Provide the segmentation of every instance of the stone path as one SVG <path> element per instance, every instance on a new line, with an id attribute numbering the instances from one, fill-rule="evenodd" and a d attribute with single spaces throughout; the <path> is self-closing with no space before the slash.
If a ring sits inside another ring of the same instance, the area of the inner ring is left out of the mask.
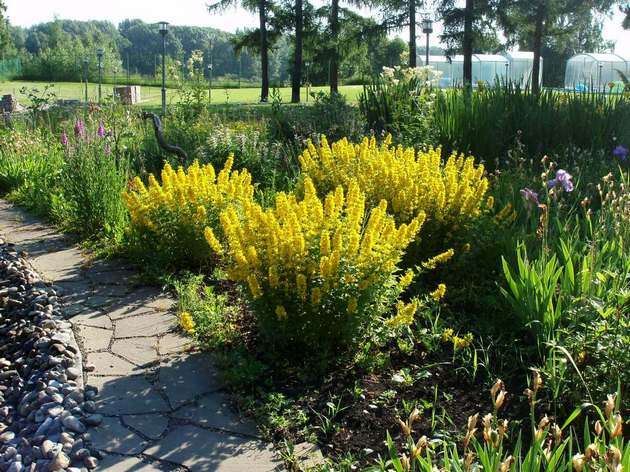
<path id="1" fill-rule="evenodd" d="M 98 388 L 97 411 L 105 416 L 103 423 L 90 431 L 92 443 L 104 455 L 98 470 L 121 472 L 183 471 L 258 472 L 281 470 L 280 462 L 269 445 L 261 441 L 253 424 L 242 420 L 229 409 L 212 358 L 209 354 L 194 351 L 186 338 L 177 331 L 173 310 L 175 301 L 158 289 L 137 284 L 137 274 L 120 263 L 88 261 L 82 251 L 64 236 L 13 206 L 0 200 L 0 235 L 28 253 L 34 266 L 42 276 L 61 288 L 65 313 L 72 322 L 84 355 L 85 382 Z"/>

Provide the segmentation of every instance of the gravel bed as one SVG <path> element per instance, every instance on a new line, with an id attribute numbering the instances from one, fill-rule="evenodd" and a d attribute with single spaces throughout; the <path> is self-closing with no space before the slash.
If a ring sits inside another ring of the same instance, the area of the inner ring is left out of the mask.
<path id="1" fill-rule="evenodd" d="M 59 306 L 60 289 L 43 281 L 14 246 L 0 239 L 0 472 L 40 471 L 86 471 L 96 468 L 99 455 L 89 448 L 88 427 L 99 425 L 103 417 L 97 413 L 94 401 L 97 391 L 89 387 L 84 388 L 81 355 L 73 335 L 71 324 L 63 319 Z"/>

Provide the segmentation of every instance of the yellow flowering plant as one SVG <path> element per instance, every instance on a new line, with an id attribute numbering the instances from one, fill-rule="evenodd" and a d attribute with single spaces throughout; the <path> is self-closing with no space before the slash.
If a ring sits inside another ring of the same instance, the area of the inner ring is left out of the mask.
<path id="1" fill-rule="evenodd" d="M 219 213 L 229 207 L 238 212 L 245 204 L 252 204 L 254 191 L 250 174 L 246 171 L 232 171 L 233 158 L 231 155 L 218 175 L 211 164 L 201 165 L 196 161 L 187 169 L 181 167 L 176 171 L 167 163 L 161 173 L 161 184 L 151 173 L 146 186 L 138 176 L 132 182 L 128 191 L 124 192 L 123 199 L 130 213 L 131 225 L 131 236 L 140 247 L 142 253 L 150 256 L 153 260 L 174 265 L 181 265 L 187 263 L 203 263 L 217 255 L 208 252 L 203 229 L 209 226 L 217 230 L 217 234 L 221 234 L 218 222 Z"/>
<path id="2" fill-rule="evenodd" d="M 302 174 L 309 177 L 322 195 L 340 185 L 346 189 L 350 181 L 356 181 L 366 196 L 368 207 L 375 207 L 382 199 L 388 202 L 388 210 L 398 224 L 409 222 L 421 212 L 426 214 L 427 221 L 423 229 L 421 247 L 414 247 L 415 259 L 444 250 L 443 241 L 448 240 L 468 222 L 480 215 L 486 208 L 488 181 L 483 164 L 476 165 L 473 157 L 453 154 L 444 159 L 440 148 L 417 152 L 413 147 L 393 146 L 391 134 L 379 145 L 375 138 L 365 138 L 358 144 L 342 139 L 332 144 L 323 135 L 317 145 L 310 141 L 299 158 Z"/>
<path id="3" fill-rule="evenodd" d="M 347 192 L 340 186 L 320 200 L 311 179 L 307 177 L 303 183 L 303 198 L 299 199 L 293 194 L 277 193 L 274 206 L 266 209 L 251 201 L 245 202 L 241 218 L 232 206 L 221 213 L 220 221 L 225 243 L 221 243 L 212 228 L 206 228 L 206 240 L 214 252 L 223 253 L 228 277 L 244 286 L 263 335 L 277 347 L 294 349 L 298 347 L 315 349 L 323 358 L 343 351 L 361 342 L 375 324 L 389 313 L 401 293 L 414 277 L 412 271 L 399 276 L 398 265 L 406 247 L 417 235 L 424 220 L 422 212 L 405 224 L 396 225 L 394 219 L 386 213 L 387 204 L 384 200 L 367 213 L 365 197 L 356 181 L 347 183 Z M 416 306 L 400 304 L 398 311 L 408 318 L 413 316 Z"/>

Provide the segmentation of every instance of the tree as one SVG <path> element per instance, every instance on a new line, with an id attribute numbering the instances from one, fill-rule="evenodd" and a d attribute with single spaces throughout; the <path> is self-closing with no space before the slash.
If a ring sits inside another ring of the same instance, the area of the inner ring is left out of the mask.
<path id="1" fill-rule="evenodd" d="M 0 0 L 0 55 L 4 56 L 10 53 L 14 52 L 13 40 L 10 28 L 9 22 L 6 16 L 6 12 L 7 8 L 4 0 Z"/>
<path id="2" fill-rule="evenodd" d="M 425 5 L 423 0 L 376 0 L 375 4 L 381 11 L 383 26 L 390 30 L 399 30 L 405 26 L 409 27 L 408 45 L 409 61 L 409 67 L 417 67 L 417 48 L 416 44 L 417 34 L 417 10 Z"/>
<path id="3" fill-rule="evenodd" d="M 258 13 L 259 21 L 259 25 L 257 33 L 259 37 L 259 48 L 261 67 L 261 74 L 262 78 L 261 85 L 261 102 L 267 102 L 269 95 L 269 51 L 268 28 L 268 15 L 271 8 L 270 0 L 241 0 L 241 4 L 246 10 Z M 238 0 L 220 0 L 216 3 L 208 6 L 209 12 L 223 11 L 238 2 Z"/>
<path id="4" fill-rule="evenodd" d="M 447 54 L 462 53 L 464 57 L 464 71 L 463 78 L 465 87 L 470 87 L 472 83 L 472 55 L 476 52 L 494 52 L 501 47 L 496 34 L 496 26 L 493 20 L 497 0 L 467 0 L 462 8 L 457 0 L 439 0 L 438 10 L 444 25 L 444 30 L 441 36 L 441 40 L 447 47 Z"/>
<path id="5" fill-rule="evenodd" d="M 625 17 L 623 20 L 622 25 L 624 29 L 629 29 L 630 31 L 630 5 L 628 5 L 624 7 L 621 7 L 622 12 L 625 13 Z"/>
<path id="6" fill-rule="evenodd" d="M 581 29 L 585 25 L 593 31 L 594 22 L 593 13 L 598 12 L 604 13 L 610 11 L 616 0 L 501 0 L 499 20 L 507 37 L 513 41 L 516 37 L 518 44 L 532 48 L 534 55 L 534 60 L 532 72 L 531 89 L 533 93 L 538 93 L 540 89 L 539 81 L 543 48 L 551 42 L 554 38 L 572 36 L 576 43 L 573 47 L 576 51 L 580 46 L 578 39 Z"/>

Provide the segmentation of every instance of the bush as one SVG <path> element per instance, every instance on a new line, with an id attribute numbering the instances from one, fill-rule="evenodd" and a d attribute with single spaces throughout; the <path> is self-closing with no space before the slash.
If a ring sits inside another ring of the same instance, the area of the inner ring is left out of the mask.
<path id="1" fill-rule="evenodd" d="M 167 163 L 161 174 L 161 185 L 151 173 L 148 179 L 148 187 L 137 177 L 133 180 L 132 189 L 123 194 L 123 199 L 129 211 L 131 218 L 130 244 L 137 257 L 148 262 L 180 267 L 190 264 L 199 265 L 210 261 L 215 255 L 208 252 L 204 237 L 204 228 L 208 226 L 219 230 L 218 219 L 219 213 L 231 205 L 242 206 L 252 203 L 254 189 L 251 183 L 251 175 L 246 171 L 232 171 L 233 159 L 231 155 L 217 176 L 212 165 L 200 165 L 196 162 L 186 170 L 181 167 L 176 171 Z"/>
<path id="2" fill-rule="evenodd" d="M 431 88 L 438 82 L 441 72 L 435 70 L 430 66 L 422 67 L 401 69 L 384 68 L 383 73 L 373 79 L 372 83 L 364 86 L 363 92 L 359 98 L 360 109 L 367 122 L 368 128 L 377 133 L 390 133 L 397 137 L 402 144 L 418 147 L 434 146 L 438 137 L 433 121 L 433 103 L 439 90 Z"/>
<path id="3" fill-rule="evenodd" d="M 407 223 L 421 213 L 426 214 L 427 221 L 423 229 L 422 247 L 416 247 L 419 257 L 425 257 L 438 251 L 444 250 L 454 234 L 482 212 L 488 185 L 483 165 L 475 166 L 473 157 L 452 155 L 443 163 L 440 149 L 432 149 L 426 152 L 415 152 L 413 148 L 393 147 L 389 135 L 382 145 L 378 146 L 375 138 L 364 138 L 360 144 L 352 144 L 346 138 L 330 145 L 324 136 L 319 145 L 309 144 L 300 157 L 302 173 L 313 181 L 320 194 L 324 195 L 340 185 L 345 189 L 354 179 L 366 196 L 368 208 L 374 208 L 382 200 L 386 200 L 388 210 L 398 224 Z"/>
<path id="4" fill-rule="evenodd" d="M 200 159 L 205 163 L 210 163 L 216 166 L 224 165 L 226 155 L 234 154 L 234 168 L 239 169 L 246 169 L 252 174 L 253 180 L 265 188 L 287 190 L 294 179 L 295 169 L 291 162 L 287 159 L 284 147 L 281 143 L 268 143 L 259 125 L 255 126 L 245 122 L 236 122 L 228 125 L 219 122 L 199 151 Z"/>
<path id="5" fill-rule="evenodd" d="M 120 196 L 126 188 L 128 179 L 128 161 L 123 158 L 118 159 L 112 153 L 110 140 L 102 124 L 95 130 L 88 129 L 80 119 L 76 121 L 74 139 L 68 139 L 65 135 L 61 136 L 65 146 L 65 160 L 61 174 L 61 195 L 53 204 L 51 211 L 55 219 L 72 231 L 87 237 L 100 236 L 119 238 L 127 222 L 127 212 Z"/>
<path id="6" fill-rule="evenodd" d="M 246 205 L 242 219 L 233 207 L 223 211 L 220 217 L 226 243 L 222 248 L 211 228 L 206 229 L 207 241 L 214 250 L 223 252 L 226 258 L 228 277 L 246 286 L 262 334 L 269 343 L 283 352 L 289 351 L 301 358 L 304 354 L 328 361 L 334 354 L 346 352 L 369 337 L 370 330 L 389 310 L 405 286 L 412 281 L 408 273 L 400 285 L 397 280 L 398 264 L 406 247 L 416 236 L 424 219 L 422 212 L 407 225 L 396 226 L 393 219 L 386 215 L 386 205 L 384 201 L 367 215 L 365 211 L 365 198 L 356 182 L 351 183 L 346 194 L 341 187 L 328 194 L 323 201 L 318 198 L 311 179 L 304 180 L 304 199 L 300 201 L 292 194 L 278 193 L 274 207 L 266 210 L 257 204 Z M 409 305 L 400 305 L 398 316 L 411 322 L 418 303 L 413 302 Z"/>

